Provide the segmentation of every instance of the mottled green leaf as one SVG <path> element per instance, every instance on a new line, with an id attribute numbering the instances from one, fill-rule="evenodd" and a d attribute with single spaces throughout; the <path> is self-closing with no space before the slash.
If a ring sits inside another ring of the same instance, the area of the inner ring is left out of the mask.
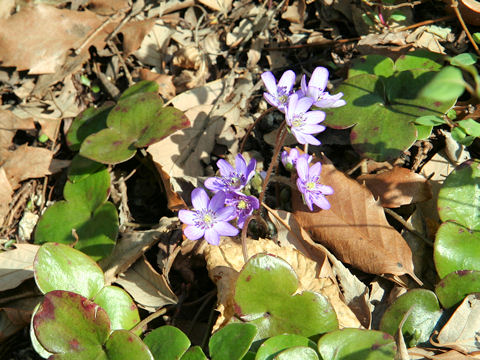
<path id="1" fill-rule="evenodd" d="M 316 349 L 317 347 L 315 343 L 311 340 L 306 337 L 298 335 L 292 334 L 282 334 L 270 338 L 263 342 L 259 348 L 256 355 L 255 360 L 268 360 L 272 359 L 286 349 L 294 347 L 309 347 L 312 349 Z M 316 354 L 315 350 L 313 354 Z"/>
<path id="2" fill-rule="evenodd" d="M 257 329 L 254 325 L 246 323 L 231 323 L 214 333 L 210 339 L 209 344 L 209 352 L 212 360 L 220 360 L 224 359 L 235 360 L 241 360 L 250 347 L 257 332 Z"/>
<path id="3" fill-rule="evenodd" d="M 179 329 L 173 326 L 165 325 L 154 330 L 147 334 L 144 340 L 145 343 L 149 348 L 154 357 L 155 360 L 175 360 L 180 359 L 190 346 L 190 341 L 186 335 Z"/>
<path id="4" fill-rule="evenodd" d="M 450 308 L 460 303 L 468 294 L 480 292 L 480 271 L 458 270 L 447 275 L 437 284 L 435 291 L 441 304 L 445 308 Z"/>
<path id="5" fill-rule="evenodd" d="M 147 347 L 138 336 L 126 330 L 116 330 L 109 337 L 104 346 L 106 355 L 108 360 L 154 360 L 154 358 Z"/>

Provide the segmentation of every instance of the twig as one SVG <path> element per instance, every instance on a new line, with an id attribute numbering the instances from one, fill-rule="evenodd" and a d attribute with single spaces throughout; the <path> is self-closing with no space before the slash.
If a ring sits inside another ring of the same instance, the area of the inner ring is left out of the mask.
<path id="1" fill-rule="evenodd" d="M 151 314 L 141 321 L 133 328 L 130 331 L 134 333 L 142 329 L 151 321 L 166 313 L 167 309 L 164 307 Z"/>
<path id="2" fill-rule="evenodd" d="M 270 47 L 263 48 L 263 50 L 274 51 L 279 51 L 291 49 L 297 49 L 310 47 L 314 47 L 329 46 L 339 44 L 347 43 L 351 42 L 358 41 L 362 38 L 360 37 L 356 37 L 354 38 L 347 39 L 331 40 L 325 40 L 320 42 L 316 42 L 305 44 L 299 44 L 286 46 Z"/>
<path id="3" fill-rule="evenodd" d="M 412 8 L 418 5 L 422 4 L 423 1 L 419 0 L 420 1 L 407 2 L 394 5 L 386 5 L 382 3 L 372 2 L 371 2 L 367 0 L 363 0 L 364 3 L 369 6 L 378 6 L 384 9 L 388 10 L 392 10 L 404 7 L 410 7 Z"/>
<path id="4" fill-rule="evenodd" d="M 274 149 L 274 153 L 265 178 L 263 182 L 261 192 L 259 198 L 259 203 L 262 203 L 264 199 L 268 182 L 274 168 L 278 161 L 278 157 L 279 153 L 284 141 L 287 134 L 286 128 L 286 123 L 284 120 L 279 127 L 279 131 L 277 135 L 275 147 Z"/>
<path id="5" fill-rule="evenodd" d="M 239 149 L 239 153 L 242 153 L 246 142 L 252 131 L 257 124 L 268 114 L 272 112 L 277 108 L 271 107 L 265 111 L 255 120 L 253 124 L 250 125 L 245 134 L 241 142 Z"/>
<path id="6" fill-rule="evenodd" d="M 467 27 L 464 21 L 458 8 L 458 1 L 456 0 L 451 0 L 451 6 L 453 9 L 460 23 L 468 38 L 475 50 L 478 56 L 479 54 L 480 56 L 480 50 L 477 45 Z"/>
<path id="7" fill-rule="evenodd" d="M 115 54 L 119 60 L 120 64 L 124 70 L 129 86 L 132 86 L 134 83 L 130 72 L 126 64 L 117 47 L 113 42 L 114 41 L 108 41 L 107 43 L 108 45 Z"/>
<path id="8" fill-rule="evenodd" d="M 384 211 L 391 216 L 401 224 L 405 229 L 421 239 L 427 244 L 432 247 L 433 247 L 433 242 L 418 232 L 399 215 L 392 210 L 388 208 L 384 208 Z"/>
<path id="9" fill-rule="evenodd" d="M 438 22 L 443 21 L 449 20 L 454 18 L 454 15 L 450 15 L 439 18 L 430 20 L 423 21 L 415 24 L 414 24 L 407 26 L 402 27 L 394 29 L 394 32 L 398 32 L 407 30 L 427 25 Z"/>

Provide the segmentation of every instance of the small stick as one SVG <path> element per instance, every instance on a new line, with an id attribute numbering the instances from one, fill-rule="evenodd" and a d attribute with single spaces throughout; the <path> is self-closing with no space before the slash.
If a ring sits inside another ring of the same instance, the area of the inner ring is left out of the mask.
<path id="1" fill-rule="evenodd" d="M 247 130 L 247 131 L 243 138 L 239 148 L 239 153 L 242 153 L 247 139 L 255 126 L 268 114 L 272 112 L 272 111 L 276 109 L 274 107 L 270 107 L 265 111 L 255 120 L 253 124 L 251 124 Z"/>
<path id="2" fill-rule="evenodd" d="M 151 321 L 166 313 L 167 309 L 164 307 L 151 314 L 141 321 L 133 328 L 130 331 L 134 333 L 141 329 L 145 326 Z"/>
<path id="3" fill-rule="evenodd" d="M 398 32 L 415 28 L 422 26 L 427 25 L 438 22 L 453 19 L 454 17 L 454 15 L 449 15 L 436 19 L 428 20 L 424 21 L 411 25 L 395 29 L 393 30 L 396 32 Z"/>
<path id="4" fill-rule="evenodd" d="M 297 49 L 311 47 L 316 47 L 327 46 L 346 43 L 357 41 L 358 41 L 362 38 L 360 37 L 357 37 L 348 39 L 330 40 L 325 40 L 320 42 L 316 42 L 305 44 L 299 44 L 286 46 L 270 47 L 263 48 L 263 50 L 272 51 L 279 51 L 293 49 Z"/>
<path id="5" fill-rule="evenodd" d="M 392 210 L 388 208 L 384 208 L 384 211 L 391 216 L 401 224 L 405 229 L 421 239 L 427 244 L 432 247 L 433 247 L 433 242 L 418 232 L 399 215 Z"/>
<path id="6" fill-rule="evenodd" d="M 112 17 L 111 17 L 107 19 L 90 35 L 84 41 L 75 51 L 75 55 L 79 55 L 83 50 L 88 43 L 101 31 L 112 21 Z"/>
<path id="7" fill-rule="evenodd" d="M 458 8 L 458 1 L 456 0 L 451 0 L 451 7 L 453 8 L 456 15 L 460 23 L 468 38 L 475 50 L 478 56 L 479 54 L 480 56 L 480 50 L 477 45 L 467 27 L 464 21 Z"/>

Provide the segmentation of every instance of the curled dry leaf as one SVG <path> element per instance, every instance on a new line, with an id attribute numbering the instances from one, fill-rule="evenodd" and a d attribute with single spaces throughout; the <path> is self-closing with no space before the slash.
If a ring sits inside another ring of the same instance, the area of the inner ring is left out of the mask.
<path id="1" fill-rule="evenodd" d="M 329 185 L 334 188 L 335 193 L 327 198 L 332 206 L 329 210 L 317 210 L 311 213 L 303 203 L 299 192 L 295 192 L 292 196 L 292 205 L 295 217 L 301 226 L 311 234 L 313 239 L 327 247 L 341 260 L 367 273 L 400 275 L 407 274 L 416 279 L 413 269 L 412 253 L 408 245 L 398 232 L 388 224 L 382 207 L 375 200 L 371 192 L 366 188 L 336 169 L 327 157 L 320 158 L 323 164 L 321 183 Z"/>
<path id="2" fill-rule="evenodd" d="M 247 247 L 249 255 L 265 252 L 276 255 L 288 262 L 296 272 L 299 282 L 298 292 L 309 290 L 320 293 L 328 298 L 336 313 L 340 327 L 361 327 L 360 323 L 352 312 L 341 299 L 341 295 L 337 285 L 331 278 L 321 276 L 323 265 L 309 259 L 293 248 L 280 247 L 270 240 L 262 239 L 255 241 L 247 238 Z M 207 246 L 203 249 L 210 278 L 216 283 L 218 294 L 218 310 L 220 315 L 215 326 L 214 330 L 226 324 L 234 316 L 233 300 L 235 284 L 238 275 L 244 264 L 241 244 L 229 238 L 222 238 L 221 246 Z"/>
<path id="3" fill-rule="evenodd" d="M 5 19 L 0 19 L 0 46 L 2 50 L 0 57 L 3 66 L 14 66 L 19 70 L 29 70 L 29 74 L 37 74 L 54 73 L 58 67 L 64 63 L 70 50 L 79 48 L 88 37 L 92 33 L 101 25 L 102 21 L 93 13 L 89 11 L 78 12 L 65 9 L 58 9 L 52 6 L 39 4 L 24 7 L 17 13 Z M 95 46 L 103 44 L 102 34 L 94 38 Z M 83 48 L 87 51 L 92 42 Z"/>
<path id="4" fill-rule="evenodd" d="M 0 291 L 3 291 L 17 287 L 23 281 L 33 277 L 33 262 L 39 247 L 38 245 L 26 244 L 17 244 L 15 249 L 0 253 L 0 263 L 2 264 L 0 270 Z"/>
<path id="5" fill-rule="evenodd" d="M 382 206 L 389 208 L 394 208 L 413 203 L 425 201 L 432 197 L 432 193 L 429 185 L 425 177 L 408 169 L 399 167 L 394 168 L 378 174 L 370 174 L 362 175 L 357 178 L 358 182 L 365 184 L 375 197 L 379 199 Z"/>

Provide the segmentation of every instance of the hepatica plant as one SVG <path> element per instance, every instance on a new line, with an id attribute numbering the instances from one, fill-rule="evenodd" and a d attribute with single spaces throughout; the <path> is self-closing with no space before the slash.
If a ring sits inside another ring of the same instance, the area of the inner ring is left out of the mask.
<path id="1" fill-rule="evenodd" d="M 285 134 L 285 127 L 294 135 L 299 143 L 305 145 L 318 145 L 322 143 L 314 136 L 325 130 L 325 126 L 319 124 L 325 120 L 326 113 L 319 108 L 337 108 L 345 105 L 346 101 L 342 99 L 343 93 L 332 95 L 325 91 L 329 74 L 325 67 L 316 67 L 307 85 L 306 75 L 302 77 L 300 90 L 294 91 L 296 75 L 292 70 L 287 70 L 280 78 L 279 83 L 271 72 L 264 72 L 261 76 L 267 90 L 264 94 L 265 100 L 284 114 L 285 120 L 280 130 L 283 135 L 277 143 L 272 161 L 264 179 L 260 200 L 250 194 L 249 183 L 255 174 L 256 162 L 253 158 L 248 164 L 241 154 L 236 155 L 235 168 L 225 160 L 220 159 L 217 164 L 221 176 L 208 178 L 204 183 L 205 187 L 214 194 L 211 200 L 205 190 L 198 188 L 192 192 L 193 210 L 180 210 L 179 218 L 185 225 L 184 234 L 190 241 L 205 238 L 208 243 L 218 246 L 221 236 L 233 236 L 239 234 L 239 229 L 243 229 L 255 211 L 259 209 L 272 169 L 276 164 Z M 324 210 L 330 209 L 330 205 L 326 197 L 334 192 L 333 188 L 320 183 L 321 163 L 310 166 L 312 157 L 307 154 L 301 155 L 296 148 L 289 151 L 284 151 L 281 156 L 283 164 L 291 171 L 295 166 L 298 176 L 297 187 L 310 210 L 314 211 L 314 205 Z M 234 228 L 228 221 L 234 221 L 238 229 Z"/>

